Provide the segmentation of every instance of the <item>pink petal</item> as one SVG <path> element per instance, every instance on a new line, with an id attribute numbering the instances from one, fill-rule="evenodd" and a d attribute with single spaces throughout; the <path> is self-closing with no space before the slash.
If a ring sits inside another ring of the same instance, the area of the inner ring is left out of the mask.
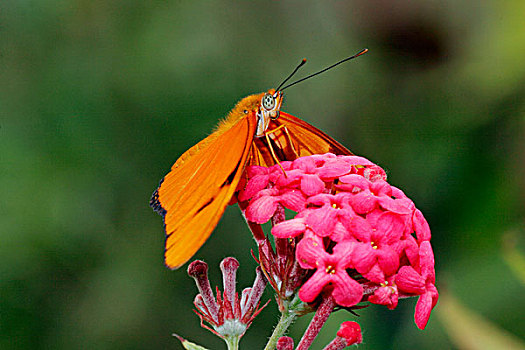
<path id="1" fill-rule="evenodd" d="M 354 194 L 349 193 L 345 192 L 339 192 L 334 196 L 334 200 L 337 205 L 346 212 L 351 213 L 349 214 L 355 215 L 355 213 L 352 207 L 350 202 Z"/>
<path id="2" fill-rule="evenodd" d="M 435 282 L 434 257 L 431 245 L 429 241 L 425 241 L 421 243 L 419 253 L 419 258 L 421 273 L 423 277 L 433 283 Z"/>
<path id="3" fill-rule="evenodd" d="M 348 190 L 352 190 L 354 186 L 362 190 L 369 189 L 371 184 L 372 183 L 363 177 L 363 176 L 355 174 L 348 174 L 350 175 L 346 175 L 339 178 L 340 182 L 339 186 L 344 188 Z"/>
<path id="4" fill-rule="evenodd" d="M 239 198 L 240 201 L 244 201 L 249 199 L 253 197 L 257 193 L 267 187 L 269 182 L 269 177 L 266 173 L 261 175 L 256 175 L 251 178 L 248 182 L 245 189 L 240 193 Z"/>
<path id="5" fill-rule="evenodd" d="M 358 214 L 365 214 L 371 211 L 376 208 L 377 201 L 377 197 L 372 194 L 369 190 L 364 190 L 351 197 L 350 202 L 354 211 Z"/>
<path id="6" fill-rule="evenodd" d="M 340 156 L 337 158 L 341 158 L 345 160 L 344 161 L 352 165 L 358 165 L 369 166 L 376 165 L 364 157 L 356 156 Z"/>
<path id="7" fill-rule="evenodd" d="M 407 197 L 403 191 L 398 188 L 394 186 L 391 186 L 392 194 L 396 199 L 403 198 L 407 198 Z"/>
<path id="8" fill-rule="evenodd" d="M 419 209 L 414 210 L 413 220 L 413 226 L 417 236 L 419 242 L 420 241 L 429 241 L 431 238 L 431 232 L 428 223 Z"/>
<path id="9" fill-rule="evenodd" d="M 328 205 L 324 206 L 311 211 L 305 221 L 307 226 L 312 229 L 314 233 L 322 237 L 329 236 L 332 232 L 335 225 L 337 221 L 337 211 Z"/>
<path id="10" fill-rule="evenodd" d="M 319 267 L 319 262 L 323 259 L 329 256 L 329 254 L 325 252 L 323 243 L 322 238 L 310 233 L 311 234 L 306 233 L 304 238 L 298 243 L 296 251 L 296 256 L 297 260 L 301 267 L 308 269 L 313 269 Z"/>
<path id="11" fill-rule="evenodd" d="M 362 274 L 364 278 L 368 279 L 368 280 L 376 283 L 380 283 L 384 281 L 385 281 L 386 277 L 384 271 L 380 268 L 378 264 L 374 264 L 371 269 L 367 272 Z"/>
<path id="12" fill-rule="evenodd" d="M 325 159 L 327 161 L 332 159 L 336 159 L 340 157 L 330 152 L 327 152 L 327 153 L 320 155 L 315 155 L 312 157 L 319 157 Z"/>
<path id="13" fill-rule="evenodd" d="M 386 196 L 379 196 L 377 201 L 382 208 L 389 211 L 400 214 L 411 214 L 412 210 L 411 206 L 412 202 L 407 198 L 396 199 Z"/>
<path id="14" fill-rule="evenodd" d="M 277 186 L 282 187 L 294 188 L 299 184 L 301 177 L 304 173 L 302 170 L 298 169 L 292 169 L 294 170 L 290 170 L 286 171 L 286 176 L 281 175 L 277 179 L 276 177 L 275 183 Z M 281 172 L 282 174 L 282 169 Z"/>
<path id="15" fill-rule="evenodd" d="M 399 241 L 404 231 L 404 222 L 402 218 L 398 215 L 394 213 L 390 212 L 385 212 L 378 217 L 376 225 L 376 229 L 372 235 L 372 240 L 378 243 L 392 244 Z"/>
<path id="16" fill-rule="evenodd" d="M 332 258 L 337 260 L 338 268 L 342 268 L 345 269 L 351 267 L 352 261 L 352 253 L 355 245 L 359 243 L 355 242 L 349 241 L 342 241 L 344 242 L 337 243 L 333 249 Z"/>
<path id="17" fill-rule="evenodd" d="M 273 227 L 271 231 L 274 236 L 280 238 L 290 238 L 295 237 L 305 232 L 306 226 L 303 218 L 293 218 L 295 219 L 288 220 L 281 222 Z"/>
<path id="18" fill-rule="evenodd" d="M 277 164 L 268 168 L 269 172 L 270 181 L 275 184 L 278 179 L 281 178 L 285 178 L 284 174 L 283 173 L 283 169 L 285 170 L 287 174 L 291 169 L 292 165 L 292 161 L 282 161 L 284 162 L 280 162 L 280 166 Z"/>
<path id="19" fill-rule="evenodd" d="M 336 242 L 340 242 L 344 240 L 354 240 L 353 236 L 351 234 L 340 221 L 337 221 L 329 237 L 332 241 Z"/>
<path id="20" fill-rule="evenodd" d="M 361 285 L 350 277 L 343 269 L 339 272 L 341 273 L 337 272 L 332 276 L 331 281 L 334 287 L 332 294 L 337 304 L 344 307 L 350 307 L 360 302 L 362 298 L 363 294 L 363 289 Z"/>
<path id="21" fill-rule="evenodd" d="M 379 266 L 386 276 L 390 276 L 394 274 L 397 270 L 399 266 L 399 256 L 394 249 L 388 246 L 377 249 L 377 260 Z"/>
<path id="22" fill-rule="evenodd" d="M 308 197 L 307 204 L 310 205 L 320 206 L 327 205 L 331 205 L 333 200 L 334 200 L 334 196 L 330 194 L 326 194 L 322 193 L 323 194 L 318 194 L 309 198 Z"/>
<path id="23" fill-rule="evenodd" d="M 324 181 L 331 181 L 337 178 L 349 173 L 351 169 L 351 165 L 344 162 L 341 162 L 333 160 L 335 161 L 330 161 L 326 163 L 323 167 L 317 169 L 316 172 L 320 177 Z"/>
<path id="24" fill-rule="evenodd" d="M 300 184 L 300 188 L 302 192 L 308 196 L 312 196 L 321 193 L 325 188 L 325 183 L 316 175 L 315 175 L 306 174 L 302 176 Z"/>
<path id="25" fill-rule="evenodd" d="M 297 190 L 292 190 L 282 194 L 280 197 L 280 203 L 287 208 L 294 211 L 298 212 L 305 208 L 306 200 L 305 196 L 303 195 L 301 191 Z"/>
<path id="26" fill-rule="evenodd" d="M 386 181 L 382 180 L 378 180 L 378 181 L 371 183 L 370 190 L 372 192 L 377 196 L 390 196 L 392 192 L 391 187 Z"/>
<path id="27" fill-rule="evenodd" d="M 266 196 L 275 196 L 279 195 L 279 190 L 276 188 L 266 188 L 268 189 L 264 189 L 255 194 L 251 199 L 252 202 L 257 199 Z"/>
<path id="28" fill-rule="evenodd" d="M 372 227 L 376 227 L 377 225 L 378 218 L 385 212 L 383 209 L 377 208 L 370 212 L 371 213 L 366 214 L 366 219 Z"/>
<path id="29" fill-rule="evenodd" d="M 396 276 L 395 282 L 400 290 L 410 294 L 414 294 L 419 295 L 425 293 L 425 280 L 421 276 L 416 270 L 410 266 L 402 266 L 399 270 Z"/>
<path id="30" fill-rule="evenodd" d="M 407 238 L 410 234 L 414 232 L 413 224 L 412 219 L 413 214 L 399 214 L 404 220 L 405 224 L 404 225 L 405 227 L 403 235 L 403 238 Z"/>
<path id="31" fill-rule="evenodd" d="M 362 242 L 370 242 L 371 240 L 372 228 L 368 221 L 360 216 L 353 216 L 350 220 L 346 220 L 342 221 L 343 225 L 344 225 L 351 235 Z"/>
<path id="32" fill-rule="evenodd" d="M 428 322 L 433 305 L 432 306 L 433 300 L 431 293 L 425 293 L 420 296 L 416 305 L 414 318 L 416 323 L 417 327 L 423 330 Z"/>
<path id="33" fill-rule="evenodd" d="M 316 163 L 314 158 L 310 157 L 301 157 L 293 161 L 293 168 L 296 169 L 300 169 L 307 173 L 313 173 L 316 167 Z"/>
<path id="34" fill-rule="evenodd" d="M 357 271 L 361 273 L 365 273 L 369 271 L 373 266 L 376 262 L 376 251 L 372 247 L 368 241 L 363 243 L 356 243 L 353 250 L 352 255 L 352 259 L 354 266 L 357 270 Z"/>
<path id="35" fill-rule="evenodd" d="M 254 165 L 252 166 L 247 166 L 245 169 L 246 174 L 249 179 L 257 175 L 267 175 L 269 172 L 267 167 Z"/>
<path id="36" fill-rule="evenodd" d="M 419 266 L 419 247 L 414 237 L 410 235 L 405 239 L 400 241 L 392 245 L 392 248 L 394 248 L 400 257 L 404 253 L 408 259 L 410 265 L 415 266 Z"/>
<path id="37" fill-rule="evenodd" d="M 432 308 L 434 308 L 438 301 L 439 295 L 439 294 L 435 285 L 427 283 L 427 292 L 431 294 L 432 298 Z"/>
<path id="38" fill-rule="evenodd" d="M 299 291 L 299 298 L 304 302 L 308 303 L 314 301 L 323 289 L 325 285 L 329 283 L 330 281 L 329 275 L 324 271 L 317 270 L 302 286 Z"/>
<path id="39" fill-rule="evenodd" d="M 263 196 L 251 202 L 246 210 L 245 214 L 247 219 L 252 222 L 260 224 L 267 222 L 272 216 L 277 208 L 278 199 L 274 197 L 270 196 Z"/>

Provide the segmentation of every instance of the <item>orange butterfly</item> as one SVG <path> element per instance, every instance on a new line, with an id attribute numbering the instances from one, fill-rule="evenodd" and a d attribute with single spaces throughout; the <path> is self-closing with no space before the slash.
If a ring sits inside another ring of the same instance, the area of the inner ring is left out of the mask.
<path id="1" fill-rule="evenodd" d="M 218 126 L 212 134 L 189 149 L 177 160 L 152 196 L 150 204 L 164 219 L 166 234 L 165 263 L 169 268 L 176 269 L 189 260 L 204 243 L 214 229 L 235 192 L 240 181 L 246 165 L 257 165 L 270 166 L 282 161 L 293 160 L 299 157 L 330 152 L 337 154 L 352 154 L 348 149 L 318 129 L 303 121 L 280 110 L 283 99 L 283 90 L 299 82 L 312 77 L 348 60 L 364 54 L 367 48 L 360 52 L 316 73 L 299 80 L 280 89 L 307 60 L 302 61 L 288 78 L 276 89 L 271 89 L 267 92 L 248 96 L 241 100 Z"/>

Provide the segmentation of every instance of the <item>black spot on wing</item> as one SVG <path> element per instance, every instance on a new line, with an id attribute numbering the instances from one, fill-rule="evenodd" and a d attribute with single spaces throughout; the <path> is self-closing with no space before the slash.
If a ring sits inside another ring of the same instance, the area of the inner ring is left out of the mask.
<path id="1" fill-rule="evenodd" d="M 241 160 L 239 160 L 239 161 L 232 172 L 229 174 L 225 181 L 221 184 L 220 188 L 222 188 L 232 183 L 235 177 L 235 176 L 239 170 L 240 167 L 244 167 L 244 164 L 241 164 Z"/>
<path id="2" fill-rule="evenodd" d="M 153 210 L 154 210 L 160 215 L 164 218 L 166 214 L 166 211 L 162 206 L 159 200 L 159 196 L 158 191 L 164 180 L 164 177 L 160 182 L 158 188 L 154 191 L 152 195 L 149 203 Z"/>
<path id="3" fill-rule="evenodd" d="M 233 172 L 232 171 L 225 181 L 221 184 L 220 188 L 222 188 L 226 186 L 231 184 L 234 178 L 237 171 L 237 167 Z"/>
<path id="4" fill-rule="evenodd" d="M 195 215 L 202 211 L 203 210 L 212 203 L 215 198 L 216 197 L 211 197 L 207 202 L 198 209 Z"/>

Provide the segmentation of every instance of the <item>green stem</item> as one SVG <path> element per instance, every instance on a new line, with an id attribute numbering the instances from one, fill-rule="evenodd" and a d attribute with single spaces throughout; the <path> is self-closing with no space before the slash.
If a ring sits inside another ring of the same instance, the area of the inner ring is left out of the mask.
<path id="1" fill-rule="evenodd" d="M 231 337 L 227 337 L 223 338 L 227 344 L 228 350 L 238 350 L 239 346 L 240 337 L 238 336 L 229 336 Z"/>
<path id="2" fill-rule="evenodd" d="M 281 314 L 281 317 L 272 334 L 264 350 L 275 350 L 278 339 L 283 336 L 289 327 L 298 317 L 301 313 L 301 311 L 305 309 L 306 305 L 296 295 L 293 300 L 289 302 L 285 305 L 284 309 Z"/>
<path id="3" fill-rule="evenodd" d="M 280 337 L 284 335 L 290 325 L 294 322 L 297 317 L 297 315 L 292 312 L 287 312 L 282 314 L 280 319 L 273 332 L 264 350 L 275 350 L 277 342 Z"/>

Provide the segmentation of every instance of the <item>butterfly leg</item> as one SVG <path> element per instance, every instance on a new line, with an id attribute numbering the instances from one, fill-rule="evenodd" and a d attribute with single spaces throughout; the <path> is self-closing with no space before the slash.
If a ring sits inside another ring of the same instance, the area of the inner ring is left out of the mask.
<path id="1" fill-rule="evenodd" d="M 271 140 L 269 135 L 279 129 L 281 127 L 277 128 L 268 132 L 265 132 L 264 135 L 268 144 L 268 147 L 270 151 L 272 156 L 275 161 L 279 166 L 283 172 L 286 178 L 286 173 L 275 153 L 272 145 Z"/>
<path id="2" fill-rule="evenodd" d="M 282 129 L 282 131 L 286 138 L 294 155 L 295 155 L 295 159 L 298 158 L 299 158 L 299 154 L 295 147 L 290 134 L 286 126 L 285 125 L 281 125 L 269 131 L 268 131 L 265 133 L 266 135 L 274 133 L 277 131 Z"/>
<path id="3" fill-rule="evenodd" d="M 283 131 L 287 138 L 293 153 L 294 153 L 296 158 L 299 158 L 299 154 L 295 148 L 295 147 L 292 141 L 291 136 L 286 126 L 285 125 L 281 125 L 280 128 L 282 127 L 283 129 Z"/>

